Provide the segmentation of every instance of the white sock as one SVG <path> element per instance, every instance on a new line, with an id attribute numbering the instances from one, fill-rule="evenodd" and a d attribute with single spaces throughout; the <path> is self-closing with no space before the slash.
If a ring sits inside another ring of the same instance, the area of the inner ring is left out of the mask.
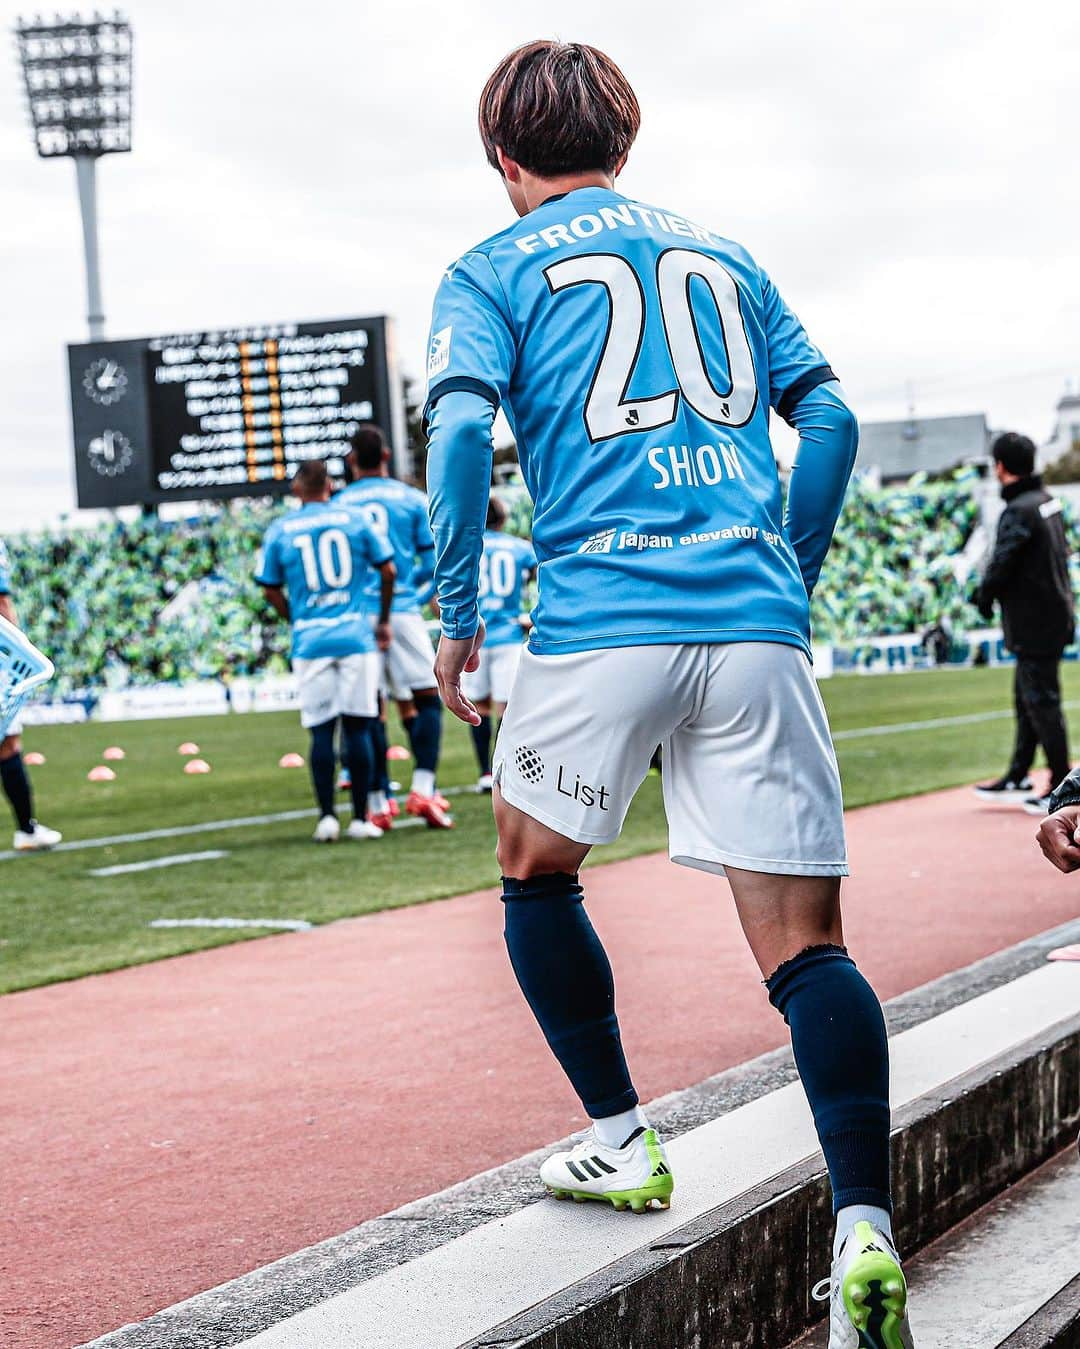
<path id="1" fill-rule="evenodd" d="M 388 809 L 388 802 L 385 792 L 381 790 L 370 791 L 367 796 L 367 807 L 370 814 L 379 814 L 386 813 Z"/>
<path id="2" fill-rule="evenodd" d="M 418 768 L 413 771 L 411 790 L 425 797 L 433 797 L 435 790 L 435 772 Z"/>
<path id="3" fill-rule="evenodd" d="M 856 1223 L 862 1221 L 868 1222 L 880 1232 L 895 1246 L 892 1230 L 890 1214 L 886 1210 L 874 1206 L 857 1204 L 841 1208 L 836 1215 L 836 1229 L 833 1248 L 833 1259 L 837 1258 L 844 1242 L 853 1229 Z"/>
<path id="4" fill-rule="evenodd" d="M 592 1120 L 593 1129 L 597 1140 L 606 1146 L 620 1148 L 637 1128 L 648 1128 L 648 1120 L 638 1105 L 628 1110 L 615 1115 Z"/>

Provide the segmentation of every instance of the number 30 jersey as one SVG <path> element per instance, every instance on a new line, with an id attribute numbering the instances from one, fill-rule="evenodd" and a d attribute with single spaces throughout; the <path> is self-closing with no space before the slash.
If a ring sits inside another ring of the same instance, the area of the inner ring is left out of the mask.
<path id="1" fill-rule="evenodd" d="M 308 503 L 274 522 L 267 530 L 256 567 L 255 580 L 261 585 L 284 586 L 288 594 L 292 628 L 292 655 L 294 659 L 339 658 L 375 650 L 371 616 L 374 608 L 371 597 L 372 569 L 392 559 L 392 550 L 386 538 L 375 531 L 357 512 L 327 503 Z"/>
<path id="2" fill-rule="evenodd" d="M 639 644 L 771 640 L 809 648 L 809 608 L 805 585 L 784 528 L 780 486 L 768 432 L 769 407 L 786 415 L 810 390 L 836 377 L 768 278 L 742 247 L 667 211 L 643 205 L 606 188 L 586 187 L 551 199 L 450 266 L 436 296 L 429 347 L 427 416 L 448 391 L 468 390 L 503 408 L 513 430 L 524 479 L 534 500 L 533 543 L 539 563 L 539 597 L 530 647 L 540 654 Z M 450 452 L 434 471 L 448 476 L 461 471 Z"/>

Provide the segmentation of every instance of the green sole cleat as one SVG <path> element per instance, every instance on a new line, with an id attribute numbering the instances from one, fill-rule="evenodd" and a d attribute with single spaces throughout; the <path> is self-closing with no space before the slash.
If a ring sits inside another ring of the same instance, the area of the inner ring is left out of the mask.
<path id="1" fill-rule="evenodd" d="M 674 1186 L 673 1176 L 669 1175 L 654 1177 L 646 1187 L 629 1191 L 613 1191 L 605 1193 L 590 1193 L 585 1191 L 560 1189 L 547 1185 L 548 1192 L 558 1200 L 571 1199 L 575 1202 L 582 1203 L 590 1200 L 610 1203 L 616 1211 L 629 1210 L 640 1215 L 654 1207 L 660 1210 L 669 1210 Z"/>

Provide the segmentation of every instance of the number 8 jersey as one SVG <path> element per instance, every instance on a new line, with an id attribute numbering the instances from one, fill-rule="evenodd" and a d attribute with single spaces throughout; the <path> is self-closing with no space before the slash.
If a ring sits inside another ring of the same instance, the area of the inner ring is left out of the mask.
<path id="1" fill-rule="evenodd" d="M 588 187 L 554 197 L 450 266 L 436 296 L 429 349 L 427 416 L 445 392 L 468 390 L 503 408 L 513 430 L 524 479 L 534 500 L 533 543 L 539 563 L 539 597 L 530 647 L 538 655 L 640 644 L 771 640 L 809 649 L 809 608 L 805 585 L 784 528 L 780 486 L 768 432 L 770 406 L 784 416 L 813 388 L 836 377 L 768 278 L 743 248 L 669 212 L 642 205 L 604 187 Z M 454 474 L 453 455 L 440 471 Z"/>
<path id="2" fill-rule="evenodd" d="M 372 570 L 393 558 L 388 540 L 372 528 L 357 512 L 327 503 L 308 502 L 274 522 L 267 530 L 256 567 L 255 580 L 260 585 L 285 586 L 289 601 L 292 630 L 292 658 L 302 660 L 343 657 L 375 651 L 371 617 L 378 604 L 372 597 Z"/>

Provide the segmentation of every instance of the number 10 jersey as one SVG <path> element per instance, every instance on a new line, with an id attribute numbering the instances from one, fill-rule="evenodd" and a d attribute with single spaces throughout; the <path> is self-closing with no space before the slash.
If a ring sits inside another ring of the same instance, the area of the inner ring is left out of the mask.
<path id="1" fill-rule="evenodd" d="M 513 431 L 524 478 L 534 502 L 533 543 L 539 563 L 538 603 L 529 648 L 541 654 L 645 644 L 772 640 L 809 649 L 809 599 L 785 531 L 780 486 L 768 432 L 769 408 L 786 416 L 810 390 L 836 377 L 766 275 L 742 247 L 667 211 L 640 204 L 606 188 L 587 187 L 551 199 L 450 266 L 436 295 L 429 348 L 427 412 L 446 392 L 469 390 L 503 408 Z M 456 472 L 451 453 L 444 472 Z"/>

